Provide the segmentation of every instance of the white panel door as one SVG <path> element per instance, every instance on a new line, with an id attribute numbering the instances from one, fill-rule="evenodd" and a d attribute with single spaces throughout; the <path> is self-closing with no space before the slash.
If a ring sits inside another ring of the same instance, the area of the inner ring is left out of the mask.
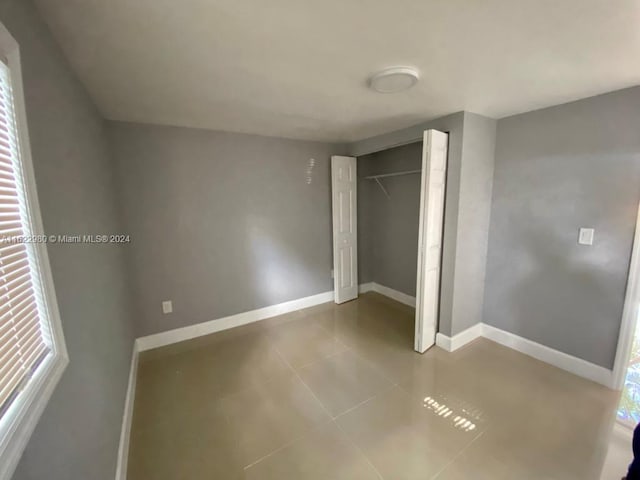
<path id="1" fill-rule="evenodd" d="M 357 162 L 356 157 L 332 156 L 331 160 L 332 180 L 333 246 L 335 303 L 342 303 L 357 298 L 358 294 L 357 265 L 357 201 L 356 197 L 357 191 Z"/>
<path id="2" fill-rule="evenodd" d="M 446 180 L 448 134 L 435 130 L 424 131 L 419 229 L 418 267 L 417 272 L 415 344 L 415 350 L 422 353 L 434 344 L 438 320 L 441 270 L 443 223 Z"/>

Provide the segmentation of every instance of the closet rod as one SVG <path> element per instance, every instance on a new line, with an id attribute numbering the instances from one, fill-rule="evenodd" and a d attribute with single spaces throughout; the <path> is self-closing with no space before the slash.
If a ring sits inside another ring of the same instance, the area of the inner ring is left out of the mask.
<path id="1" fill-rule="evenodd" d="M 391 173 L 374 175 L 363 177 L 366 179 L 370 180 L 374 180 L 378 178 L 381 178 L 397 176 L 412 174 L 416 174 L 421 173 L 421 170 L 411 170 L 409 171 L 403 171 Z"/>
<path id="2" fill-rule="evenodd" d="M 388 192 L 385 188 L 380 180 L 382 178 L 398 176 L 412 174 L 417 174 L 423 172 L 420 170 L 411 170 L 409 171 L 403 171 L 391 173 L 374 175 L 364 177 L 364 179 L 377 181 L 376 182 L 383 192 L 387 198 L 391 198 Z"/>

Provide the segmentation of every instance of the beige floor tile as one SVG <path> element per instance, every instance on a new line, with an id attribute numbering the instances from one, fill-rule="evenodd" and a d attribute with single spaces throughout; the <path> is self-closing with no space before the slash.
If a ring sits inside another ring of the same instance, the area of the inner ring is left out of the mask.
<path id="1" fill-rule="evenodd" d="M 204 392 L 209 392 L 215 396 L 222 396 L 237 392 L 278 378 L 288 378 L 291 374 L 291 370 L 274 347 L 266 333 L 256 333 L 251 335 L 231 339 L 216 345 L 215 348 L 203 348 L 181 357 L 178 363 L 182 374 L 189 386 L 188 390 L 195 392 L 199 397 Z"/>
<path id="2" fill-rule="evenodd" d="M 579 439 L 579 427 L 576 435 L 568 436 L 558 435 L 555 431 L 548 430 L 546 435 L 528 435 L 532 430 L 501 432 L 488 430 L 451 463 L 437 476 L 437 480 L 454 480 L 470 478 L 506 480 L 515 478 L 529 480 L 541 479 L 566 480 L 599 480 L 603 457 L 606 453 L 606 446 L 588 445 L 592 440 Z M 541 424 L 540 431 L 546 431 L 546 426 Z M 605 440 L 608 436 L 604 434 L 601 438 Z M 611 480 L 620 480 L 615 477 Z"/>
<path id="3" fill-rule="evenodd" d="M 482 338 L 451 354 L 435 347 L 421 356 L 413 351 L 413 310 L 376 294 L 369 293 L 340 306 L 330 303 L 146 353 L 140 359 L 129 458 L 129 480 L 220 479 L 367 479 L 382 476 L 384 480 L 421 479 L 600 480 L 619 394 Z"/>
<path id="4" fill-rule="evenodd" d="M 332 422 L 315 430 L 286 447 L 245 470 L 244 475 L 245 480 L 276 480 L 295 479 L 318 480 L 380 480 L 378 474 L 367 460 Z"/>
<path id="5" fill-rule="evenodd" d="M 336 416 L 366 400 L 375 394 L 390 388 L 394 385 L 369 364 L 359 358 L 350 351 L 345 351 L 300 369 L 299 374 L 302 379 L 311 389 L 316 396 L 327 409 L 332 416 Z"/>
<path id="6" fill-rule="evenodd" d="M 466 480 L 472 478 L 476 480 L 511 480 L 515 479 L 524 480 L 538 478 L 539 472 L 527 472 L 524 466 L 520 466 L 510 455 L 508 451 L 500 450 L 491 450 L 483 447 L 483 434 L 441 471 L 435 478 L 439 480 Z"/>
<path id="7" fill-rule="evenodd" d="M 407 339 L 401 342 L 392 335 L 384 332 L 379 335 L 374 336 L 369 333 L 365 333 L 358 337 L 357 336 L 351 339 L 343 340 L 347 345 L 368 361 L 373 364 L 396 383 L 406 375 L 406 373 L 414 369 L 416 364 L 421 363 L 422 357 L 413 350 L 413 341 Z"/>
<path id="8" fill-rule="evenodd" d="M 515 400 L 526 395 L 526 389 L 520 379 L 508 380 L 503 371 L 506 364 L 494 366 L 483 365 L 482 359 L 478 358 L 474 360 L 472 356 L 467 360 L 437 348 L 432 348 L 414 361 L 407 361 L 401 375 L 397 376 L 400 386 L 412 396 L 417 399 L 433 398 L 444 404 L 450 404 L 463 409 L 474 418 L 486 420 L 490 418 L 504 416 Z M 491 373 L 483 374 L 483 368 L 491 368 Z M 475 351 L 478 346 L 474 345 L 470 350 Z"/>
<path id="9" fill-rule="evenodd" d="M 281 354 L 286 362 L 294 368 L 298 368 L 339 352 L 344 351 L 347 347 L 328 331 L 315 324 L 313 316 L 299 321 L 295 321 L 270 329 L 269 334 L 274 346 Z"/>
<path id="10" fill-rule="evenodd" d="M 277 380 L 225 397 L 219 401 L 220 410 L 229 422 L 230 433 L 229 438 L 235 440 L 242 461 L 245 467 L 307 433 L 312 429 L 331 420 L 329 415 L 305 385 L 296 376 L 285 380 Z"/>
<path id="11" fill-rule="evenodd" d="M 481 425 L 458 426 L 453 415 L 445 417 L 428 408 L 397 387 L 393 389 L 375 397 L 366 403 L 336 419 L 337 423 L 357 446 L 363 451 L 383 477 L 396 480 L 422 479 L 430 478 L 442 469 L 483 431 Z"/>
<path id="12" fill-rule="evenodd" d="M 159 420 L 142 424 L 137 420 L 132 429 L 128 476 L 129 480 L 165 479 L 169 480 L 184 479 L 235 478 L 242 472 L 243 463 L 240 453 L 236 447 L 233 433 L 221 411 L 214 404 L 206 408 L 195 409 L 185 408 L 176 408 Z"/>

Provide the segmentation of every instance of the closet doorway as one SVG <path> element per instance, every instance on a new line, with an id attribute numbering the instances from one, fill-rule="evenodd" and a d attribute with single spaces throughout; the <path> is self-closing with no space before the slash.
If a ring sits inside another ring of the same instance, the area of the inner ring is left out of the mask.
<path id="1" fill-rule="evenodd" d="M 408 304 L 415 305 L 416 310 L 414 350 L 422 353 L 435 343 L 438 321 L 441 275 L 443 227 L 445 202 L 448 134 L 435 130 L 425 130 L 422 142 L 417 142 L 359 157 L 332 156 L 332 191 L 334 282 L 335 303 L 342 303 L 357 298 L 360 286 L 367 285 L 372 289 Z"/>

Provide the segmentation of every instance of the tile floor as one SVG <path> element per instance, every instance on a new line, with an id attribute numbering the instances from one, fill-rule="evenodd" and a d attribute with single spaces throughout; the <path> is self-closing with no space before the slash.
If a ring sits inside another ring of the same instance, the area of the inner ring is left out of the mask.
<path id="1" fill-rule="evenodd" d="M 453 354 L 434 347 L 422 356 L 413 352 L 413 310 L 372 292 L 342 306 L 327 304 L 142 354 L 140 361 L 129 460 L 129 480 L 268 479 L 350 480 L 457 479 L 601 479 L 619 394 L 481 338 Z"/>

